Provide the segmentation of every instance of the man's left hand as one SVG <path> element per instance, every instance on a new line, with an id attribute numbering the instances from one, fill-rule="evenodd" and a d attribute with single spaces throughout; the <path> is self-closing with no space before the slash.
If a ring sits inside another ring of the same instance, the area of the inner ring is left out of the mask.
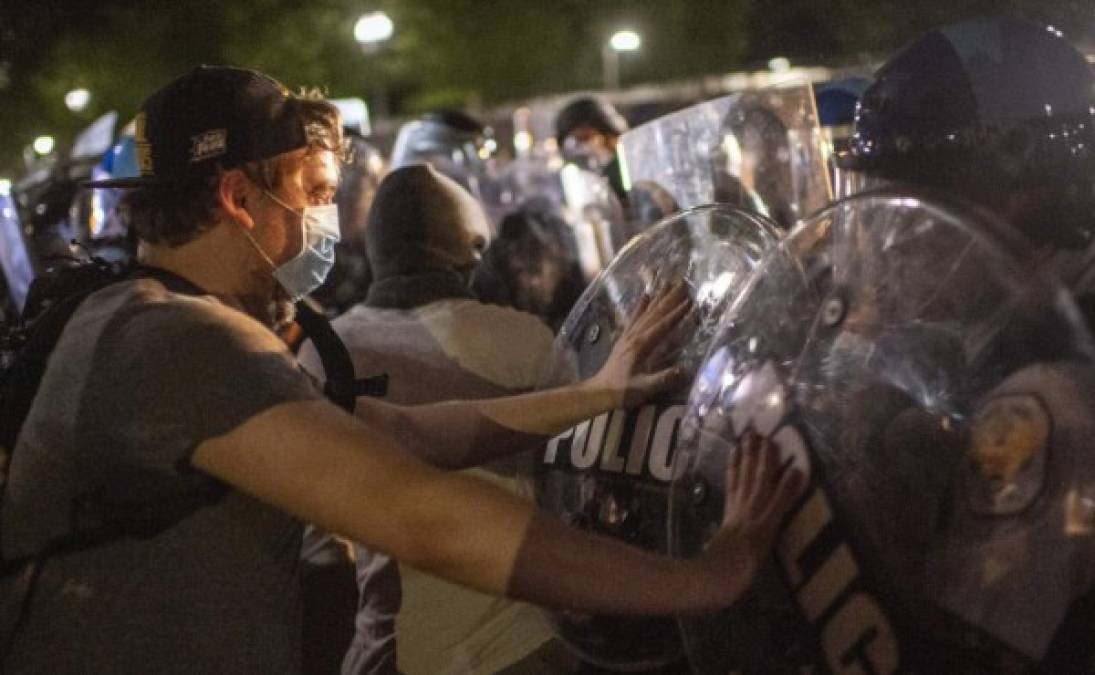
<path id="1" fill-rule="evenodd" d="M 619 407 L 628 408 L 641 404 L 655 394 L 679 385 L 685 375 L 679 366 L 672 364 L 680 348 L 680 337 L 694 326 L 683 325 L 693 305 L 688 292 L 688 286 L 682 280 L 652 295 L 646 294 L 638 303 L 627 326 L 616 342 L 607 360 L 598 373 L 588 381 L 588 385 L 610 391 Z"/>

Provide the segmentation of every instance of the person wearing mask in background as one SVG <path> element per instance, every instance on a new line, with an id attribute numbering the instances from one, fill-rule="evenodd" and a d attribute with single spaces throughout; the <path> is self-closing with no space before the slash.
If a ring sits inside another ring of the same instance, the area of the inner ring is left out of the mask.
<path id="1" fill-rule="evenodd" d="M 628 128 L 627 122 L 611 103 L 600 98 L 589 96 L 584 96 L 569 101 L 557 114 L 555 120 L 556 142 L 564 160 L 604 176 L 621 202 L 626 204 L 626 195 L 616 151 L 617 140 Z"/>

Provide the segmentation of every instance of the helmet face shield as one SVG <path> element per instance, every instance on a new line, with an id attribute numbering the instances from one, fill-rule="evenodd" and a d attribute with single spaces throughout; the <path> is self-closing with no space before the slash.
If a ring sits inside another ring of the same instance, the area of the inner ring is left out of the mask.
<path id="1" fill-rule="evenodd" d="M 450 126 L 439 120 L 427 118 L 408 122 L 401 127 L 392 151 L 391 165 L 393 169 L 416 163 L 427 163 L 462 185 L 477 199 L 489 199 L 494 178 L 490 161 L 497 146 L 489 129 L 470 131 Z"/>
<path id="2" fill-rule="evenodd" d="M 786 229 L 796 220 L 831 203 L 831 192 L 826 165 L 827 148 L 817 119 L 812 91 L 808 83 L 746 91 L 702 103 L 660 118 L 629 131 L 620 138 L 618 149 L 626 189 L 646 183 L 662 187 L 682 209 L 716 202 L 739 206 L 768 216 Z"/>
<path id="3" fill-rule="evenodd" d="M 33 263 L 14 202 L 8 193 L 0 191 L 0 271 L 3 275 L 3 281 L 10 299 L 16 311 L 22 311 L 31 282 L 34 277 Z M 0 302 L 0 306 L 6 303 Z"/>

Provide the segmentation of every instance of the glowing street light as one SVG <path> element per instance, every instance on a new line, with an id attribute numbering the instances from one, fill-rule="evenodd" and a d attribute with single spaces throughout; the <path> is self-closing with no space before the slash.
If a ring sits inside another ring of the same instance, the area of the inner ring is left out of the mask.
<path id="1" fill-rule="evenodd" d="M 642 44 L 641 36 L 633 30 L 620 30 L 613 34 L 602 49 L 602 71 L 605 90 L 614 90 L 619 88 L 619 53 L 624 52 L 633 52 L 638 50 Z"/>
<path id="2" fill-rule="evenodd" d="M 11 179 L 7 178 L 0 178 L 0 196 L 10 196 L 12 185 Z"/>
<path id="3" fill-rule="evenodd" d="M 354 39 L 365 48 L 375 48 L 392 37 L 394 30 L 394 23 L 388 15 L 381 11 L 375 11 L 362 15 L 354 25 Z"/>
<path id="4" fill-rule="evenodd" d="M 32 145 L 34 152 L 40 156 L 45 156 L 52 152 L 55 144 L 55 141 L 53 137 L 48 135 L 38 136 L 34 141 Z"/>
<path id="5" fill-rule="evenodd" d="M 621 30 L 612 35 L 609 42 L 610 47 L 616 52 L 633 51 L 638 50 L 641 45 L 641 37 L 635 32 L 631 30 Z"/>
<path id="6" fill-rule="evenodd" d="M 90 101 L 90 92 L 84 88 L 78 88 L 70 91 L 65 94 L 64 101 L 66 106 L 70 111 L 78 113 L 85 110 Z"/>
<path id="7" fill-rule="evenodd" d="M 394 24 L 391 18 L 382 11 L 374 11 L 360 16 L 354 25 L 354 36 L 365 54 L 379 57 L 383 46 L 392 36 L 394 32 Z M 374 69 L 375 91 L 371 101 L 375 112 L 375 117 L 379 120 L 385 119 L 388 115 L 388 96 L 382 59 L 377 57 Z"/>

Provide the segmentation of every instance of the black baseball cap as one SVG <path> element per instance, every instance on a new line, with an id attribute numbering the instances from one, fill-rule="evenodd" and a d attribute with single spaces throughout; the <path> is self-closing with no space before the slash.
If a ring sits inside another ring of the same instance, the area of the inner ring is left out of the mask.
<path id="1" fill-rule="evenodd" d="M 300 102 L 281 83 L 257 71 L 225 66 L 198 66 L 143 101 L 135 120 L 135 142 L 140 176 L 88 182 L 87 187 L 131 188 L 154 184 L 169 184 L 211 172 L 217 167 L 228 169 L 253 161 L 265 159 L 306 146 L 309 141 L 309 132 L 299 109 Z"/>

